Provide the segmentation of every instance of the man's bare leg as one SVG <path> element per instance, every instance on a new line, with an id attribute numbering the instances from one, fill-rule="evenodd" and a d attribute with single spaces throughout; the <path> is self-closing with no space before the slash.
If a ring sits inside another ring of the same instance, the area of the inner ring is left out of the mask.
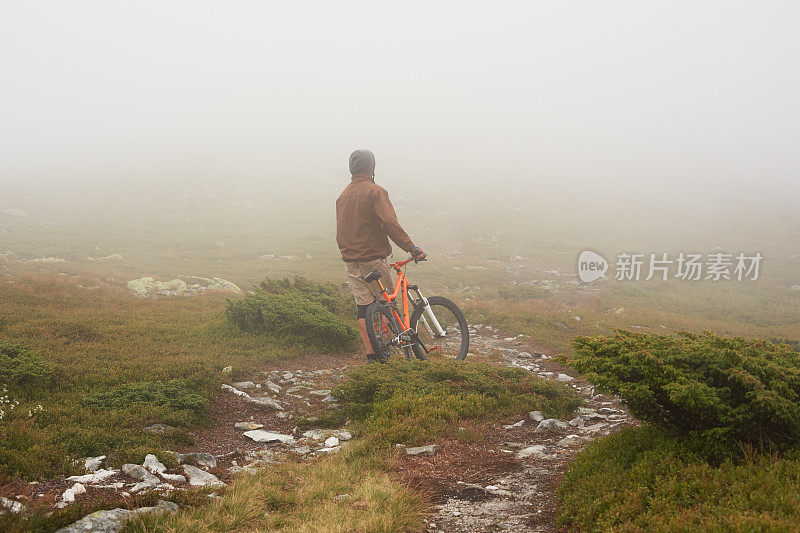
<path id="1" fill-rule="evenodd" d="M 367 329 L 366 318 L 359 318 L 358 321 L 359 329 L 365 349 L 367 355 L 373 354 L 375 353 L 372 347 L 368 336 Z"/>

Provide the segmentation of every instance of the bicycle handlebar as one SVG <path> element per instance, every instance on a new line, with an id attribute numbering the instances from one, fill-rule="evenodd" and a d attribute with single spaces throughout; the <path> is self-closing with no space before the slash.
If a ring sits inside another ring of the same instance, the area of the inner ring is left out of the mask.
<path id="1" fill-rule="evenodd" d="M 406 265 L 412 261 L 419 262 L 415 261 L 413 257 L 411 257 L 403 261 L 398 261 L 389 265 L 390 267 L 395 268 L 395 269 L 400 268 Z M 422 259 L 420 261 L 424 261 L 427 259 Z"/>

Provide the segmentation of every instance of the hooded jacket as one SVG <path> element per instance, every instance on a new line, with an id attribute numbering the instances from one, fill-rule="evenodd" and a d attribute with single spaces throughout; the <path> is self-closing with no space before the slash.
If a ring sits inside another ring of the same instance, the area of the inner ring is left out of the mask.
<path id="1" fill-rule="evenodd" d="M 374 183 L 374 174 L 375 162 L 374 155 L 368 150 L 356 150 L 350 157 L 351 182 L 340 195 L 336 202 L 337 228 L 337 241 L 343 260 L 347 262 L 366 261 L 384 258 L 390 255 L 392 250 L 389 238 L 408 253 L 415 245 L 400 225 L 386 190 Z"/>

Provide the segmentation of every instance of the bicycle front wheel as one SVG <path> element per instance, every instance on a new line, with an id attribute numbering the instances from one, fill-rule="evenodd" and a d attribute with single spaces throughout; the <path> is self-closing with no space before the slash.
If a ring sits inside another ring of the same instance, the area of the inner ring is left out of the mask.
<path id="1" fill-rule="evenodd" d="M 416 331 L 418 338 L 425 346 L 431 355 L 440 355 L 458 360 L 465 360 L 469 347 L 469 332 L 467 322 L 463 313 L 454 302 L 446 298 L 435 296 L 427 298 L 429 312 L 426 311 L 426 307 L 422 305 L 416 307 L 410 319 L 411 328 Z"/>

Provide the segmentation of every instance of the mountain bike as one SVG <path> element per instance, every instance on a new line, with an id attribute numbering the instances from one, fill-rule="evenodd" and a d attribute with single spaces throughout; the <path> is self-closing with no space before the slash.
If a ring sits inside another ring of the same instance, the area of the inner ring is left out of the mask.
<path id="1" fill-rule="evenodd" d="M 378 282 L 383 301 L 376 301 L 369 305 L 366 311 L 367 334 L 377 357 L 385 362 L 393 355 L 403 353 L 408 360 L 415 358 L 426 361 L 431 353 L 458 360 L 465 360 L 469 346 L 469 331 L 465 316 L 455 303 L 446 298 L 437 296 L 425 297 L 417 285 L 411 284 L 405 274 L 405 268 L 414 258 L 389 264 L 396 272 L 398 277 L 392 294 L 381 283 L 381 271 L 375 270 L 364 278 L 367 283 Z M 398 309 L 398 297 L 402 305 Z M 409 314 L 409 304 L 413 310 Z"/>

